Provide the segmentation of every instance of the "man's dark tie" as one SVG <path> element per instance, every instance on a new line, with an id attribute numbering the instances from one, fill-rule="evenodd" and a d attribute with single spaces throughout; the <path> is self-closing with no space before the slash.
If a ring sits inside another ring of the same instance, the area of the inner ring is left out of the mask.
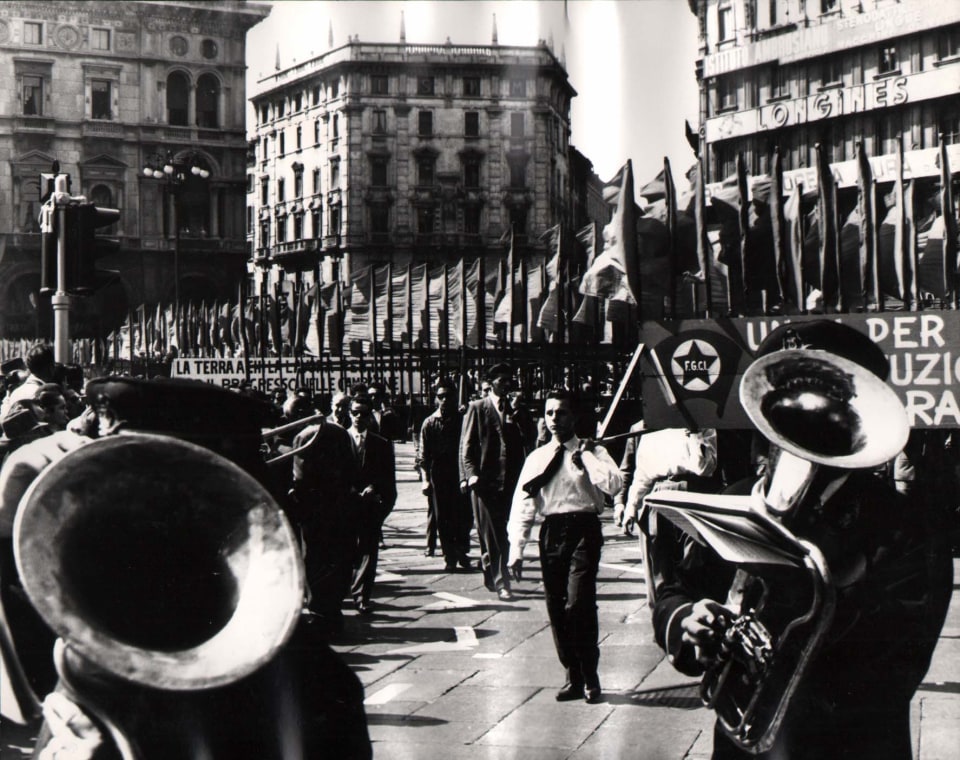
<path id="1" fill-rule="evenodd" d="M 560 468 L 563 461 L 564 445 L 559 444 L 548 462 L 541 473 L 535 476 L 521 487 L 531 497 L 535 496 L 541 489 L 554 475 Z"/>

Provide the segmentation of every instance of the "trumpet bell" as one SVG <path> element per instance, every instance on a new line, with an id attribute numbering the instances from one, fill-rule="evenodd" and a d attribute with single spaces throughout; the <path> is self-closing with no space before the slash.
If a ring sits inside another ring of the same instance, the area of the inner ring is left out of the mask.
<path id="1" fill-rule="evenodd" d="M 290 637 L 302 607 L 304 578 L 295 535 L 274 499 L 258 482 L 240 468 L 208 449 L 163 435 L 121 434 L 92 442 L 72 452 L 40 474 L 20 502 L 14 528 L 16 560 L 24 588 L 41 616 L 76 651 L 99 668 L 128 681 L 160 689 L 189 690 L 211 688 L 235 681 L 269 661 Z"/>
<path id="2" fill-rule="evenodd" d="M 846 469 L 873 467 L 890 460 L 905 447 L 909 433 L 909 423 L 905 409 L 893 390 L 876 375 L 859 364 L 830 352 L 806 349 L 789 349 L 774 352 L 756 359 L 745 371 L 740 387 L 740 400 L 750 419 L 767 439 L 796 456 L 819 464 Z"/>

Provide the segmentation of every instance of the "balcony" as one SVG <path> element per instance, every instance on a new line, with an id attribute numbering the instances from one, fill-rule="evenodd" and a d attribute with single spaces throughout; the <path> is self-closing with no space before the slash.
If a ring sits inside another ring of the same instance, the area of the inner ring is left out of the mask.
<path id="1" fill-rule="evenodd" d="M 14 133 L 34 133 L 53 134 L 55 127 L 55 119 L 52 117 L 40 116 L 17 116 L 14 121 Z"/>
<path id="2" fill-rule="evenodd" d="M 82 126 L 82 133 L 84 137 L 97 137 L 120 138 L 124 137 L 124 129 L 123 125 L 112 121 L 96 120 L 98 121 L 85 121 Z"/>
<path id="3" fill-rule="evenodd" d="M 276 263 L 285 269 L 293 270 L 311 267 L 318 263 L 320 258 L 320 241 L 316 239 L 300 239 L 275 244 L 273 252 L 272 261 Z"/>

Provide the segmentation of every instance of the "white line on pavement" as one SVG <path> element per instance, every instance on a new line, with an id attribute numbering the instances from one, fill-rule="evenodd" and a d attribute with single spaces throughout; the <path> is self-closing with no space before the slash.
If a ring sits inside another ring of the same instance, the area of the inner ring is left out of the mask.
<path id="1" fill-rule="evenodd" d="M 644 570 L 642 566 L 637 566 L 622 564 L 602 563 L 601 561 L 600 566 L 601 567 L 622 572 L 626 572 L 643 575 L 644 574 Z"/>
<path id="2" fill-rule="evenodd" d="M 420 610 L 459 609 L 470 608 L 480 605 L 481 603 L 472 599 L 447 592 L 435 592 L 433 596 L 438 597 L 441 601 L 431 603 L 420 608 Z"/>
<path id="3" fill-rule="evenodd" d="M 411 687 L 413 684 L 401 683 L 392 683 L 383 688 L 364 700 L 364 705 L 381 705 L 388 702 Z"/>

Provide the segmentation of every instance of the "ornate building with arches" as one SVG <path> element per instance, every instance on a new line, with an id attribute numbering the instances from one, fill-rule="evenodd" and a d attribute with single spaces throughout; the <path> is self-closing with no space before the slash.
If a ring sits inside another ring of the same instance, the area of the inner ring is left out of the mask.
<path id="1" fill-rule="evenodd" d="M 98 232 L 120 240 L 119 250 L 96 261 L 99 269 L 117 271 L 91 296 L 76 299 L 72 325 L 77 336 L 105 334 L 141 304 L 172 303 L 178 290 L 181 301 L 232 300 L 246 271 L 245 208 L 246 203 L 245 70 L 246 32 L 269 14 L 269 6 L 239 2 L 82 2 L 74 0 L 13 0 L 0 5 L 0 80 L 11 85 L 0 89 L 0 338 L 46 337 L 49 330 L 49 306 L 39 294 L 41 173 L 49 173 L 55 160 L 71 180 L 70 193 L 121 211 L 119 222 Z M 146 176 L 143 168 L 172 162 L 187 167 L 181 182 L 173 175 Z"/>

